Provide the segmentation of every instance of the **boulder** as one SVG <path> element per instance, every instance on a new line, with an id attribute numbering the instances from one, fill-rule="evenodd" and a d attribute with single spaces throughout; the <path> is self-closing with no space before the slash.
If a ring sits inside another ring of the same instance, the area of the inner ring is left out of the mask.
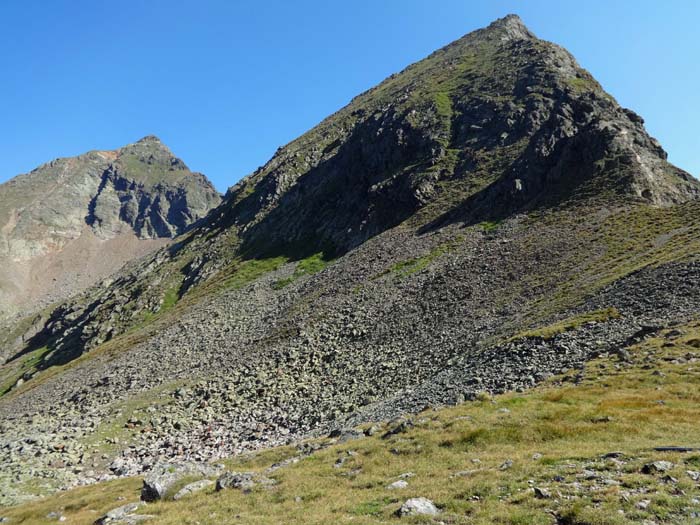
<path id="1" fill-rule="evenodd" d="M 397 514 L 402 517 L 420 515 L 437 515 L 440 511 L 431 500 L 423 497 L 409 499 L 402 505 Z"/>
<path id="2" fill-rule="evenodd" d="M 214 485 L 214 481 L 208 479 L 204 479 L 189 484 L 182 488 L 174 495 L 173 499 L 178 500 L 207 488 Z"/>
<path id="3" fill-rule="evenodd" d="M 670 470 L 674 467 L 673 463 L 666 461 L 657 461 L 645 464 L 642 469 L 642 473 L 647 474 L 652 474 L 657 473 L 666 472 Z"/>
<path id="4" fill-rule="evenodd" d="M 550 490 L 542 487 L 534 487 L 534 493 L 536 498 L 541 499 L 547 499 L 551 498 L 551 494 Z"/>
<path id="5" fill-rule="evenodd" d="M 141 502 L 134 502 L 123 505 L 108 512 L 103 516 L 94 522 L 97 525 L 117 524 L 124 525 L 133 525 L 152 518 L 152 516 L 146 515 L 139 515 L 133 514 L 141 507 Z"/>
<path id="6" fill-rule="evenodd" d="M 213 476 L 219 472 L 218 468 L 207 464 L 187 463 L 182 464 L 164 464 L 156 466 L 144 479 L 141 494 L 141 500 L 147 502 L 157 501 L 164 498 L 166 494 L 173 486 L 177 482 L 185 477 L 194 475 L 207 476 Z"/>
<path id="7" fill-rule="evenodd" d="M 270 478 L 251 472 L 225 472 L 216 480 L 216 490 L 219 491 L 226 489 L 239 489 L 245 491 L 249 491 L 258 485 L 263 485 L 267 486 L 275 484 L 277 482 Z"/>

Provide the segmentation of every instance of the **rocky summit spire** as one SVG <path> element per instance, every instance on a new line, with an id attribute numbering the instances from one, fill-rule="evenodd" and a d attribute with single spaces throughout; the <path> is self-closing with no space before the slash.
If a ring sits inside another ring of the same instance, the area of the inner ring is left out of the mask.
<path id="1" fill-rule="evenodd" d="M 504 17 L 496 20 L 483 30 L 485 32 L 489 32 L 493 33 L 497 32 L 502 34 L 502 40 L 515 40 L 536 39 L 535 35 L 528 29 L 520 17 L 515 14 L 509 14 Z"/>

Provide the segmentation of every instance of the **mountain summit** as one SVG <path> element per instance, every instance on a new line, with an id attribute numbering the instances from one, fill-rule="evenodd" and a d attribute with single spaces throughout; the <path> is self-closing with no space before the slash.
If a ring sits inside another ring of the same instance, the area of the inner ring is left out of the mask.
<path id="1" fill-rule="evenodd" d="M 132 262 L 107 280 L 50 309 L 44 317 L 16 322 L 0 341 L 7 362 L 0 369 L 0 502 L 119 476 L 203 471 L 201 463 L 332 431 L 340 439 L 359 436 L 357 425 L 510 390 L 524 390 L 568 369 L 568 381 L 580 381 L 578 371 L 593 357 L 628 359 L 625 348 L 697 315 L 700 297 L 700 206 L 698 181 L 667 162 L 664 150 L 645 130 L 641 116 L 620 106 L 562 47 L 537 39 L 516 16 L 508 16 L 443 48 L 364 93 L 299 138 L 284 146 L 263 166 L 230 189 L 221 203 L 167 247 Z M 180 231 L 181 210 L 165 181 L 197 181 L 151 137 L 110 154 L 95 152 L 73 162 L 91 185 L 76 222 L 101 239 L 126 229 L 143 238 Z M 406 459 L 422 452 L 400 436 L 407 423 L 384 435 L 394 454 Z M 71 172 L 65 163 L 50 168 L 56 179 Z M 250 480 L 229 476 L 227 483 L 247 487 Z M 475 444 L 491 432 L 474 426 Z M 143 494 L 149 500 L 157 490 L 149 484 Z"/>
<path id="2" fill-rule="evenodd" d="M 421 216 L 441 220 L 499 217 L 572 198 L 620 198 L 662 205 L 697 197 L 699 185 L 690 175 L 668 164 L 662 147 L 645 131 L 642 118 L 630 110 L 621 108 L 564 48 L 535 38 L 516 15 L 509 15 L 450 44 L 354 99 L 351 103 L 296 140 L 280 149 L 267 164 L 233 188 L 226 199 L 227 219 L 223 226 L 235 224 L 245 232 L 242 238 L 252 246 L 267 244 L 313 243 L 342 252 L 424 210 Z"/>
<path id="3" fill-rule="evenodd" d="M 18 309 L 29 308 L 66 298 L 72 293 L 115 271 L 127 260 L 162 245 L 163 241 L 179 234 L 219 203 L 220 197 L 208 180 L 201 174 L 192 172 L 156 136 L 149 136 L 114 151 L 93 151 L 76 157 L 57 159 L 41 166 L 27 174 L 18 176 L 0 186 L 0 304 L 1 318 Z"/>
<path id="4" fill-rule="evenodd" d="M 506 40 L 511 39 L 515 40 L 522 39 L 536 39 L 536 37 L 525 25 L 521 18 L 515 14 L 509 14 L 502 18 L 498 19 L 493 22 L 486 28 L 480 31 L 484 33 L 493 32 L 498 32 L 502 33 L 501 39 Z"/>

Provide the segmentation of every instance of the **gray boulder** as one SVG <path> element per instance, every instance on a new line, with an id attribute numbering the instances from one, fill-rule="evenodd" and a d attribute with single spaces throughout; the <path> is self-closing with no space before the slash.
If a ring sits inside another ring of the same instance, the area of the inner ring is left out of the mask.
<path id="1" fill-rule="evenodd" d="M 121 518 L 136 511 L 140 507 L 141 503 L 139 502 L 132 502 L 116 508 L 108 512 L 101 518 L 96 521 L 96 525 L 97 524 L 107 523 Z"/>
<path id="2" fill-rule="evenodd" d="M 656 461 L 644 465 L 641 471 L 645 474 L 650 474 L 666 472 L 670 470 L 674 467 L 673 463 L 666 461 Z"/>
<path id="3" fill-rule="evenodd" d="M 397 513 L 402 517 L 420 515 L 437 515 L 440 511 L 431 500 L 423 497 L 413 498 L 407 500 L 401 507 Z"/>
<path id="4" fill-rule="evenodd" d="M 179 481 L 185 477 L 194 475 L 205 476 L 212 476 L 219 472 L 218 468 L 204 464 L 184 463 L 186 464 L 165 464 L 155 467 L 144 479 L 141 494 L 141 500 L 147 502 L 157 501 L 164 498 L 168 491 Z"/>
<path id="5" fill-rule="evenodd" d="M 174 500 L 178 500 L 207 488 L 214 485 L 214 481 L 208 479 L 204 479 L 189 484 L 184 487 L 175 494 L 173 498 Z"/>
<path id="6" fill-rule="evenodd" d="M 245 491 L 249 491 L 258 485 L 264 485 L 268 486 L 276 483 L 274 480 L 258 474 L 250 472 L 225 472 L 216 480 L 216 490 L 219 491 L 226 489 L 239 489 Z"/>

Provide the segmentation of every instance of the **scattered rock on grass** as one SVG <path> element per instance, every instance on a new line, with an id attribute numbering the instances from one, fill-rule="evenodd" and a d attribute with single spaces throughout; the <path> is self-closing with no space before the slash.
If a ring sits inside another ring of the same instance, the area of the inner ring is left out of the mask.
<path id="1" fill-rule="evenodd" d="M 275 484 L 275 480 L 250 472 L 225 472 L 216 480 L 216 490 L 219 491 L 226 489 L 239 489 L 245 491 L 249 491 L 257 485 L 265 485 L 267 486 Z"/>
<path id="2" fill-rule="evenodd" d="M 642 473 L 647 474 L 652 474 L 657 473 L 666 472 L 670 470 L 674 467 L 673 463 L 666 461 L 657 461 L 645 464 L 642 469 Z"/>
<path id="3" fill-rule="evenodd" d="M 207 479 L 196 481 L 187 485 L 181 489 L 174 495 L 173 499 L 178 500 L 209 487 L 214 485 L 214 481 Z"/>
<path id="4" fill-rule="evenodd" d="M 435 515 L 439 514 L 439 510 L 431 500 L 423 497 L 413 498 L 407 500 L 401 507 L 398 512 L 398 515 L 402 517 L 418 515 Z"/>
<path id="5" fill-rule="evenodd" d="M 123 505 L 108 512 L 102 517 L 95 521 L 95 525 L 119 524 L 122 525 L 133 525 L 151 518 L 151 516 L 145 515 L 138 515 L 134 514 L 142 504 L 138 502 L 134 502 Z"/>
<path id="6" fill-rule="evenodd" d="M 534 493 L 536 498 L 541 499 L 547 499 L 551 498 L 551 493 L 549 489 L 541 487 L 534 487 Z"/>

